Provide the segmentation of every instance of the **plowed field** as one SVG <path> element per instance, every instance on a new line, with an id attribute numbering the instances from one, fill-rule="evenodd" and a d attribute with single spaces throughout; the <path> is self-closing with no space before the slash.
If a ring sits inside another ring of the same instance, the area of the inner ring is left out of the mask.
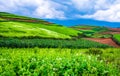
<path id="1" fill-rule="evenodd" d="M 104 44 L 105 44 L 116 47 L 120 47 L 120 45 L 116 44 L 111 38 L 86 38 L 84 39 L 90 40 Z"/>

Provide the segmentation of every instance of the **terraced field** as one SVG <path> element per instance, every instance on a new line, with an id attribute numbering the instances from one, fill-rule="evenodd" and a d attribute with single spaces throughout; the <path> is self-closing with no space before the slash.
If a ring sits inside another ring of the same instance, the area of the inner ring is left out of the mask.
<path id="1" fill-rule="evenodd" d="M 64 26 L 59 25 L 50 23 L 46 21 L 41 20 L 27 17 L 19 16 L 7 13 L 0 13 L 0 36 L 5 37 L 27 37 L 31 36 L 36 37 L 40 37 L 55 38 L 71 38 L 71 36 L 77 36 L 79 32 L 80 34 L 81 32 L 74 30 L 70 28 L 68 28 Z M 29 22 L 30 21 L 32 22 Z"/>
<path id="2" fill-rule="evenodd" d="M 103 27 L 90 25 L 76 25 L 78 26 L 74 26 L 70 27 L 72 28 L 79 31 L 83 33 L 84 37 L 88 37 L 95 38 L 105 37 L 105 35 L 100 33 L 108 32 L 110 30 L 106 27 Z"/>
<path id="3" fill-rule="evenodd" d="M 45 21 L 45 20 L 33 18 L 11 14 L 10 13 L 0 12 L 0 76 L 120 76 L 120 49 L 118 48 L 113 48 L 115 47 L 119 47 L 119 46 L 109 38 L 113 36 L 111 35 L 104 35 L 101 33 L 110 31 L 110 30 L 104 27 L 92 26 L 76 26 L 71 28 Z M 114 39 L 118 42 L 119 42 L 120 35 L 114 35 Z M 92 39 L 96 37 L 97 38 L 105 38 L 103 39 Z"/>
<path id="4" fill-rule="evenodd" d="M 116 47 L 120 47 L 119 39 L 120 37 L 119 36 L 120 32 L 120 28 L 114 28 L 106 27 L 92 26 L 88 25 L 90 26 L 86 25 L 80 25 L 76 26 L 70 27 L 77 30 L 83 32 L 83 38 L 89 40 L 90 40 L 104 44 L 105 44 Z"/>

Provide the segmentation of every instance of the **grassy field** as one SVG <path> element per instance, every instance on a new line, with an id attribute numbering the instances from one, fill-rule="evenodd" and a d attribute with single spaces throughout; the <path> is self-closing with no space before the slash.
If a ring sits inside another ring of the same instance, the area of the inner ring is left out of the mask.
<path id="1" fill-rule="evenodd" d="M 25 37 L 32 36 L 45 37 L 52 38 L 50 37 L 55 38 L 70 38 L 70 35 L 75 36 L 77 36 L 77 32 L 78 34 L 79 32 L 69 28 L 61 26 L 48 26 L 40 24 L 29 23 L 21 22 L 0 22 L 0 29 L 1 27 L 0 31 L 0 35 L 4 37 L 22 37 L 27 36 Z"/>
<path id="2" fill-rule="evenodd" d="M 120 54 L 119 49 L 67 49 L 55 48 L 57 49 L 49 48 L 45 48 L 41 49 L 37 48 L 24 48 L 20 49 L 18 48 L 14 49 L 8 48 L 0 48 L 0 75 L 5 76 L 16 76 L 20 75 L 27 76 L 25 75 L 36 76 L 42 76 L 40 75 L 49 76 L 58 76 L 62 75 L 69 76 L 67 75 L 78 76 L 99 76 L 119 76 L 120 64 L 119 58 L 120 59 L 119 53 Z M 91 50 L 93 51 L 95 52 L 91 52 Z"/>

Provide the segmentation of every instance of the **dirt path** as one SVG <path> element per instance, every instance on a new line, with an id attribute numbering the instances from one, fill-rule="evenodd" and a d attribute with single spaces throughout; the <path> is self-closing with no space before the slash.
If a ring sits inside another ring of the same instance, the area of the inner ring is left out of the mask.
<path id="1" fill-rule="evenodd" d="M 120 45 L 116 44 L 111 38 L 86 38 L 84 39 L 90 40 L 104 44 L 105 44 L 116 47 L 120 47 Z"/>

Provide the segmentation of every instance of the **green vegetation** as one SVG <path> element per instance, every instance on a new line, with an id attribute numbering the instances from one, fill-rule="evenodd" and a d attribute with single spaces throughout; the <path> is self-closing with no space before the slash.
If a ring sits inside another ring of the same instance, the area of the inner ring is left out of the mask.
<path id="1" fill-rule="evenodd" d="M 74 28 L 91 28 L 89 29 L 97 28 L 99 26 L 87 25 L 78 25 L 71 27 Z"/>
<path id="2" fill-rule="evenodd" d="M 52 39 L 41 39 L 35 38 L 31 39 L 21 38 L 22 39 L 18 38 L 20 39 L 16 38 L 0 38 L 0 47 L 5 47 L 20 48 L 24 48 L 33 47 L 37 47 L 46 48 L 44 47 L 53 48 L 59 48 L 57 47 L 64 48 L 93 48 L 91 47 L 100 48 L 106 48 L 111 47 L 111 46 L 103 44 L 102 44 L 95 42 L 83 39 L 71 40 L 66 40 Z"/>
<path id="3" fill-rule="evenodd" d="M 53 31 L 49 30 L 45 28 L 42 28 L 46 25 L 42 25 L 29 23 L 28 24 L 20 22 L 0 22 L 0 29 L 1 27 L 0 31 L 0 35 L 4 37 L 27 37 L 31 36 L 36 37 L 34 36 L 42 37 L 46 37 L 61 38 L 70 38 L 70 36 L 63 34 Z M 36 26 L 38 25 L 41 27 Z M 53 26 L 56 27 L 58 26 Z"/>
<path id="4" fill-rule="evenodd" d="M 91 37 L 98 38 L 111 38 L 112 36 L 112 34 L 102 34 L 99 33 L 95 34 Z"/>
<path id="5" fill-rule="evenodd" d="M 77 36 L 77 32 L 78 34 L 79 32 L 69 28 L 61 26 L 48 26 L 40 24 L 29 23 L 21 22 L 0 22 L 0 29 L 1 27 L 0 32 L 0 36 L 7 37 L 22 37 L 27 36 L 25 37 L 32 36 L 45 37 L 52 38 L 50 37 L 57 38 L 70 38 L 70 35 L 75 36 Z"/>
<path id="6" fill-rule="evenodd" d="M 81 33 L 82 31 L 83 36 L 87 37 L 100 38 L 106 38 L 111 37 L 111 35 L 107 36 L 109 35 L 100 34 L 103 32 L 109 31 L 109 29 L 105 27 L 98 26 L 86 25 L 79 25 L 71 27 L 72 28 L 80 31 Z"/>
<path id="7" fill-rule="evenodd" d="M 5 12 L 0 12 L 0 17 L 11 18 L 15 18 L 26 19 L 39 20 L 41 19 L 34 18 L 23 16 L 21 16 L 9 13 Z"/>
<path id="8" fill-rule="evenodd" d="M 18 75 L 26 76 L 30 75 L 31 76 L 64 76 L 62 75 L 67 76 L 71 75 L 80 76 L 115 76 L 119 76 L 119 70 L 118 68 L 120 63 L 115 63 L 120 61 L 116 60 L 120 58 L 119 53 L 120 55 L 119 49 L 107 49 L 105 50 L 101 49 L 103 52 L 102 56 L 98 55 L 91 55 L 85 54 L 85 51 L 89 51 L 86 49 L 62 49 L 58 48 L 54 49 L 50 48 L 52 49 L 44 48 L 45 49 L 34 48 L 32 49 L 28 48 L 16 49 L 0 48 L 0 75 L 3 76 L 20 76 Z M 106 58 L 105 60 L 103 59 Z M 106 60 L 108 59 L 109 61 Z M 101 56 L 101 60 L 100 58 Z"/>
<path id="9" fill-rule="evenodd" d="M 113 38 L 116 42 L 116 43 L 120 44 L 120 34 L 115 34 L 114 33 Z"/>
<path id="10" fill-rule="evenodd" d="M 0 13 L 0 36 L 5 37 L 19 37 L 17 38 L 24 37 L 30 37 L 28 36 L 37 37 L 35 36 L 40 37 L 45 38 L 43 37 L 50 38 L 71 38 L 71 36 L 77 36 L 79 32 L 80 33 L 82 32 L 77 31 L 67 27 L 58 25 L 57 24 L 53 24 L 46 21 L 33 18 L 26 17 L 22 16 L 19 16 L 12 14 L 1 12 Z"/>

